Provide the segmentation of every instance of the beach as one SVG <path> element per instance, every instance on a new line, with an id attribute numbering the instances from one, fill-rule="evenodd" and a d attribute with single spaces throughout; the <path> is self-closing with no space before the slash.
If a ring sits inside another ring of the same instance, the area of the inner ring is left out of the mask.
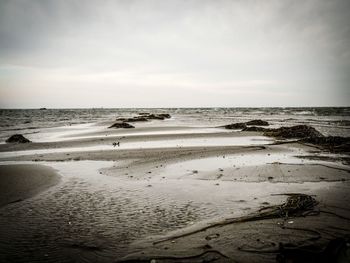
<path id="1" fill-rule="evenodd" d="M 0 262 L 213 262 L 319 262 L 332 240 L 348 238 L 350 233 L 350 170 L 348 153 L 333 153 L 318 146 L 292 139 L 282 139 L 264 135 L 264 132 L 256 132 L 226 129 L 222 125 L 233 123 L 233 118 L 213 119 L 210 111 L 206 116 L 203 112 L 187 114 L 172 112 L 169 118 L 128 123 L 136 128 L 108 128 L 116 122 L 114 113 L 87 123 L 46 127 L 32 133 L 28 127 L 21 131 L 31 143 L 0 143 Z M 279 210 L 290 196 L 312 197 L 313 206 L 290 215 L 283 210 Z M 295 124 L 269 117 L 270 127 L 288 126 Z M 323 121 L 318 128 L 332 131 L 333 123 L 326 126 Z M 140 113 L 127 112 L 121 117 L 133 117 Z M 248 121 L 253 119 L 248 114 L 237 121 Z M 7 131 L 2 133 L 3 139 L 11 132 Z M 348 130 L 343 127 L 342 133 L 347 136 Z M 267 217 L 260 216 L 266 211 L 270 211 Z M 306 117 L 297 119 L 305 122 Z"/>
<path id="2" fill-rule="evenodd" d="M 0 0 L 0 263 L 266 263 L 350 263 L 350 4 L 347 0 L 329 1 L 229 1 L 129 0 L 46 1 Z"/>

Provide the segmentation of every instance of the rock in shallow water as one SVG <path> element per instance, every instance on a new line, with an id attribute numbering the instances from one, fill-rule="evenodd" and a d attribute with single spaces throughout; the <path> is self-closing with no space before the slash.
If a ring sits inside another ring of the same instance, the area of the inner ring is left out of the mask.
<path id="1" fill-rule="evenodd" d="M 314 141 L 309 143 L 313 143 L 315 141 L 324 141 L 324 136 L 314 128 L 310 126 L 304 125 L 295 125 L 297 126 L 286 127 L 282 127 L 274 129 L 270 128 L 266 128 L 254 126 L 246 127 L 243 128 L 242 131 L 246 131 L 263 132 L 265 136 L 275 137 L 279 138 L 288 139 L 306 139 Z"/>
<path id="2" fill-rule="evenodd" d="M 136 116 L 138 117 L 124 118 L 117 118 L 116 121 L 129 122 L 144 122 L 148 121 L 148 119 L 144 117 L 140 116 Z"/>
<path id="3" fill-rule="evenodd" d="M 241 130 L 243 131 L 247 131 L 258 132 L 262 132 L 270 130 L 262 127 L 253 126 L 249 126 L 251 127 L 247 127 Z"/>
<path id="4" fill-rule="evenodd" d="M 140 113 L 139 116 L 132 117 L 128 118 L 120 117 L 122 118 L 117 118 L 116 121 L 129 122 L 144 122 L 150 120 L 162 120 L 166 119 L 171 118 L 171 115 L 169 114 L 158 114 L 144 113 Z"/>
<path id="5" fill-rule="evenodd" d="M 130 123 L 122 122 L 119 122 L 115 123 L 108 128 L 135 128 L 134 126 L 129 124 Z"/>
<path id="6" fill-rule="evenodd" d="M 323 137 L 323 135 L 314 128 L 310 126 L 304 125 L 295 125 L 297 126 L 287 127 L 283 127 L 275 129 L 271 129 L 267 130 L 264 134 L 266 136 L 276 137 L 288 139 L 299 138 L 321 137 Z"/>
<path id="7" fill-rule="evenodd" d="M 224 128 L 229 129 L 245 129 L 247 127 L 245 123 L 232 123 L 234 124 L 225 125 Z"/>
<path id="8" fill-rule="evenodd" d="M 262 121 L 264 120 L 256 119 L 258 120 L 253 120 L 246 122 L 246 125 L 250 125 L 265 126 L 269 126 L 269 123 L 266 121 Z"/>
<path id="9" fill-rule="evenodd" d="M 269 125 L 269 123 L 265 121 L 259 119 L 257 120 L 253 120 L 246 122 L 239 123 L 235 123 L 223 126 L 224 128 L 229 129 L 243 129 L 243 131 L 257 131 L 253 129 L 245 130 L 247 129 L 247 125 L 267 126 Z M 262 130 L 256 130 L 259 131 L 264 131 Z M 259 127 L 254 127 L 257 128 Z"/>
<path id="10" fill-rule="evenodd" d="M 24 135 L 18 134 L 14 134 L 16 135 L 13 135 L 6 140 L 6 143 L 27 143 L 31 142 L 31 141 L 23 136 Z"/>
<path id="11" fill-rule="evenodd" d="M 150 114 L 148 115 L 144 115 L 144 117 L 150 120 L 154 119 L 157 120 L 162 120 L 172 117 L 168 114 Z"/>

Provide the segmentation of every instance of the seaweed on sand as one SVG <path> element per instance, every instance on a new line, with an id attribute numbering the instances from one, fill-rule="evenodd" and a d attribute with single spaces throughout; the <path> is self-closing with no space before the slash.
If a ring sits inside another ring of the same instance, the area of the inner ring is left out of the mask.
<path id="1" fill-rule="evenodd" d="M 171 240 L 177 239 L 183 237 L 192 235 L 215 227 L 222 226 L 235 223 L 239 223 L 253 221 L 268 219 L 280 218 L 297 217 L 318 214 L 319 212 L 314 210 L 318 203 L 312 196 L 304 194 L 295 193 L 291 194 L 284 194 L 288 196 L 287 201 L 279 205 L 275 205 L 262 208 L 257 212 L 245 216 L 234 218 L 230 218 L 219 221 L 198 229 L 188 232 L 174 236 L 169 237 L 153 242 L 153 244 L 156 244 Z"/>

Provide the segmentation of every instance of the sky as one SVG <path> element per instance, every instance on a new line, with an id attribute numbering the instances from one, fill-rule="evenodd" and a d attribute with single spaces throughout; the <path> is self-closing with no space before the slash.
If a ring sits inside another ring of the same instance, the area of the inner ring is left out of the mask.
<path id="1" fill-rule="evenodd" d="M 350 106 L 350 1 L 346 0 L 265 0 L 261 1 L 245 0 L 90 0 L 79 1 L 75 0 L 0 0 L 0 108 L 36 108 L 40 107 L 61 108 L 100 107 L 231 107 Z"/>

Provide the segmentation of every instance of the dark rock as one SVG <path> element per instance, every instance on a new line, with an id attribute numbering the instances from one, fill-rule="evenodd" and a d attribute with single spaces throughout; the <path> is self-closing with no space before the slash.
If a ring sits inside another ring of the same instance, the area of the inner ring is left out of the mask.
<path id="1" fill-rule="evenodd" d="M 146 118 L 149 119 L 164 120 L 165 118 L 166 117 L 159 115 L 155 114 L 151 114 L 149 115 L 145 115 Z"/>
<path id="2" fill-rule="evenodd" d="M 283 127 L 275 129 L 270 129 L 264 133 L 265 136 L 269 136 L 283 138 L 289 139 L 290 138 L 300 138 L 319 137 L 323 137 L 323 135 L 314 128 L 310 126 L 304 125 L 296 125 L 298 126 L 287 127 Z"/>
<path id="3" fill-rule="evenodd" d="M 148 121 L 148 119 L 144 117 L 135 117 L 130 121 L 135 122 L 143 122 Z"/>
<path id="4" fill-rule="evenodd" d="M 6 140 L 6 143 L 27 143 L 32 142 L 23 136 L 24 135 L 18 134 L 14 134 L 16 135 L 13 135 Z"/>
<path id="5" fill-rule="evenodd" d="M 262 127 L 253 126 L 249 126 L 251 127 L 246 127 L 243 129 L 241 130 L 244 131 L 259 132 L 264 132 L 269 130 L 271 129 L 267 129 Z"/>
<path id="6" fill-rule="evenodd" d="M 129 124 L 130 123 L 122 122 L 119 122 L 115 123 L 108 128 L 135 128 L 135 127 Z"/>
<path id="7" fill-rule="evenodd" d="M 171 115 L 169 114 L 159 114 L 157 115 L 165 118 L 171 118 Z"/>
<path id="8" fill-rule="evenodd" d="M 259 127 L 253 127 L 250 129 L 248 128 L 251 128 L 246 126 L 249 125 L 254 125 L 263 126 L 267 126 L 269 125 L 268 122 L 260 120 L 254 120 L 244 123 L 235 123 L 223 126 L 224 128 L 229 129 L 242 129 L 242 131 L 266 131 L 263 129 L 259 129 Z"/>
<path id="9" fill-rule="evenodd" d="M 121 118 L 117 118 L 116 121 L 118 121 L 122 122 L 127 120 L 128 119 L 130 118 L 125 118 L 119 117 Z"/>
<path id="10" fill-rule="evenodd" d="M 253 120 L 246 122 L 246 125 L 250 125 L 265 126 L 269 126 L 269 123 L 266 121 L 264 121 L 259 119 L 257 120 Z"/>
<path id="11" fill-rule="evenodd" d="M 231 124 L 223 126 L 225 129 L 243 129 L 247 128 L 247 127 L 245 123 L 235 123 Z"/>
<path id="12" fill-rule="evenodd" d="M 127 118 L 117 118 L 116 121 L 129 122 L 143 122 L 148 121 L 148 119 L 144 117 L 138 116 L 137 117 Z"/>
<path id="13" fill-rule="evenodd" d="M 47 110 L 47 108 L 41 108 L 38 110 Z"/>
<path id="14" fill-rule="evenodd" d="M 171 118 L 171 115 L 169 114 L 157 114 L 143 113 L 139 113 L 140 116 L 133 117 L 129 118 L 117 118 L 116 121 L 129 122 L 142 122 L 154 119 L 158 120 L 162 120 L 166 119 Z"/>
<path id="15" fill-rule="evenodd" d="M 142 115 L 146 118 L 149 119 L 156 119 L 163 120 L 169 118 L 171 118 L 171 115 L 169 114 L 150 114 L 146 115 Z"/>

